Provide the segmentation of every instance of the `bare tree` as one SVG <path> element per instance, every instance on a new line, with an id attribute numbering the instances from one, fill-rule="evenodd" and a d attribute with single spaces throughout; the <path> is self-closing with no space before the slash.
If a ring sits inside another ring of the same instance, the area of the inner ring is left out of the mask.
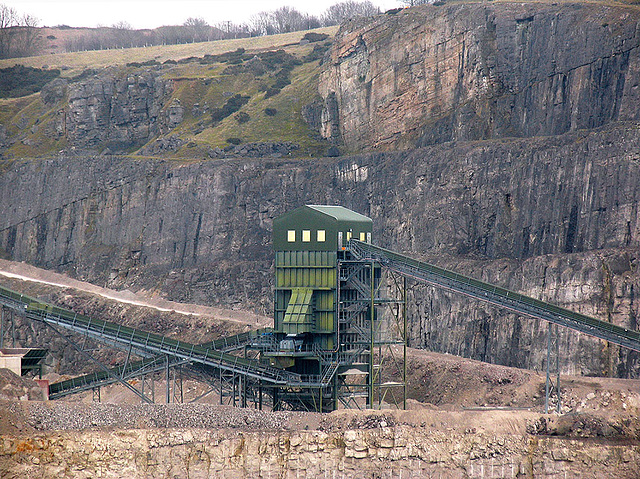
<path id="1" fill-rule="evenodd" d="M 191 41 L 194 42 L 208 41 L 210 39 L 211 27 L 203 18 L 199 17 L 189 17 L 184 23 L 183 25 L 189 33 L 191 37 Z"/>
<path id="2" fill-rule="evenodd" d="M 306 29 L 306 16 L 295 9 L 291 7 L 284 6 L 272 12 L 272 19 L 277 33 L 285 33 L 302 30 Z"/>
<path id="3" fill-rule="evenodd" d="M 41 39 L 40 32 L 38 28 L 39 23 L 39 19 L 29 14 L 25 14 L 18 20 L 18 26 L 14 27 L 14 56 L 26 56 L 34 54 L 39 46 L 39 42 Z"/>
<path id="4" fill-rule="evenodd" d="M 380 13 L 380 9 L 374 5 L 371 1 L 358 2 L 353 0 L 348 0 L 331 6 L 322 14 L 322 23 L 326 26 L 341 24 L 343 21 L 357 17 L 369 17 Z"/>
<path id="5" fill-rule="evenodd" d="M 31 55 L 35 52 L 39 38 L 39 31 L 37 28 L 39 21 L 36 17 L 27 14 L 21 15 L 14 9 L 4 4 L 0 4 L 0 58 L 6 58 Z"/>
<path id="6" fill-rule="evenodd" d="M 263 11 L 258 13 L 251 16 L 249 22 L 249 26 L 252 36 L 257 36 L 270 35 L 276 33 L 274 25 L 273 25 L 271 12 Z"/>
<path id="7" fill-rule="evenodd" d="M 252 36 L 262 35 L 266 35 L 311 29 L 321 27 L 321 22 L 317 17 L 302 13 L 293 8 L 285 6 L 273 11 L 261 12 L 252 16 L 249 23 L 249 31 Z"/>
<path id="8" fill-rule="evenodd" d="M 135 36 L 132 25 L 125 21 L 120 21 L 112 25 L 111 29 L 107 32 L 105 32 L 107 37 L 104 42 L 110 48 L 125 48 L 134 46 L 134 36 Z"/>
<path id="9" fill-rule="evenodd" d="M 13 37 L 11 29 L 16 25 L 18 15 L 16 10 L 4 4 L 0 4 L 0 58 L 8 58 L 10 54 Z"/>

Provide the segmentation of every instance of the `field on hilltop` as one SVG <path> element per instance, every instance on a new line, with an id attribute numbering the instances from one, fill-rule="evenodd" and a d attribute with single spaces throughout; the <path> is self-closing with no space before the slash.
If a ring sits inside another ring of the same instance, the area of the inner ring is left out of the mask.
<path id="1" fill-rule="evenodd" d="M 0 60 L 0 68 L 6 68 L 15 65 L 22 65 L 37 68 L 54 68 L 61 69 L 63 76 L 72 77 L 87 68 L 102 68 L 136 62 L 143 62 L 154 60 L 161 63 L 170 60 L 179 60 L 184 58 L 204 56 L 206 54 L 214 55 L 236 50 L 242 48 L 248 51 L 255 51 L 291 47 L 299 44 L 301 39 L 310 31 L 298 31 L 289 33 L 247 38 L 232 39 L 195 43 L 106 50 L 51 54 L 22 58 L 15 58 Z M 332 26 L 311 30 L 311 32 L 333 36 L 339 27 Z"/>

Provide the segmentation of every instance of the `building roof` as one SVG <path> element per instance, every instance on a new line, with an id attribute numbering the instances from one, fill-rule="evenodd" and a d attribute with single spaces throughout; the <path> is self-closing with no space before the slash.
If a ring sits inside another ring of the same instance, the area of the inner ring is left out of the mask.
<path id="1" fill-rule="evenodd" d="M 13 371 L 17 374 L 24 375 L 27 371 L 40 368 L 40 364 L 45 358 L 48 351 L 47 349 L 33 348 L 2 348 L 0 351 L 0 357 L 7 358 L 20 358 L 21 366 L 21 371 L 19 372 Z"/>
<path id="2" fill-rule="evenodd" d="M 319 205 L 306 205 L 307 207 L 317 211 L 321 213 L 334 218 L 339 221 L 353 221 L 360 222 L 364 221 L 369 222 L 372 220 L 370 218 L 341 206 Z"/>

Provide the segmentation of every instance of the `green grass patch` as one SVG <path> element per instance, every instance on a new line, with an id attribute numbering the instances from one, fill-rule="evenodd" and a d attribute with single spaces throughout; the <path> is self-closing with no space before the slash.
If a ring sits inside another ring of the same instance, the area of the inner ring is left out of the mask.
<path id="1" fill-rule="evenodd" d="M 302 108 L 318 97 L 317 88 L 317 81 L 319 70 L 317 63 L 308 63 L 295 67 L 291 73 L 291 84 L 284 87 L 277 95 L 267 98 L 264 93 L 255 94 L 247 104 L 242 106 L 241 111 L 249 116 L 249 120 L 240 124 L 232 117 L 227 117 L 217 124 L 207 128 L 196 136 L 195 140 L 200 144 L 223 148 L 228 145 L 227 138 L 241 138 L 243 143 L 258 142 L 272 142 L 291 141 L 300 145 L 297 155 L 302 156 L 318 156 L 323 154 L 327 147 L 326 142 L 317 138 L 302 117 Z M 182 149 L 179 154 L 187 154 Z M 272 115 L 266 114 L 267 109 Z M 256 83 L 253 88 L 258 88 Z"/>

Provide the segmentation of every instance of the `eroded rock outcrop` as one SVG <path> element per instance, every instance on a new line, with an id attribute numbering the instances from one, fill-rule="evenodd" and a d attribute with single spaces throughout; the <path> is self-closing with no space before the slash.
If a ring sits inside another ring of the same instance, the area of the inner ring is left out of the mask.
<path id="1" fill-rule="evenodd" d="M 127 150 L 145 143 L 164 129 L 172 128 L 182 120 L 181 108 L 179 104 L 172 104 L 164 111 L 164 101 L 171 83 L 151 71 L 143 74 L 127 75 L 106 73 L 68 84 L 68 105 L 61 120 L 64 124 L 59 129 L 65 133 L 70 144 L 78 148 L 89 149 L 108 147 L 114 150 Z"/>
<path id="2" fill-rule="evenodd" d="M 382 15 L 371 21 L 356 21 L 343 26 L 337 36 L 320 83 L 320 90 L 325 102 L 322 127 L 322 135 L 335 141 L 343 141 L 350 150 L 408 148 L 449 141 L 564 134 L 569 131 L 599 127 L 614 121 L 640 120 L 640 13 L 633 7 L 588 4 L 479 4 L 428 6 L 407 9 L 395 15 Z"/>

